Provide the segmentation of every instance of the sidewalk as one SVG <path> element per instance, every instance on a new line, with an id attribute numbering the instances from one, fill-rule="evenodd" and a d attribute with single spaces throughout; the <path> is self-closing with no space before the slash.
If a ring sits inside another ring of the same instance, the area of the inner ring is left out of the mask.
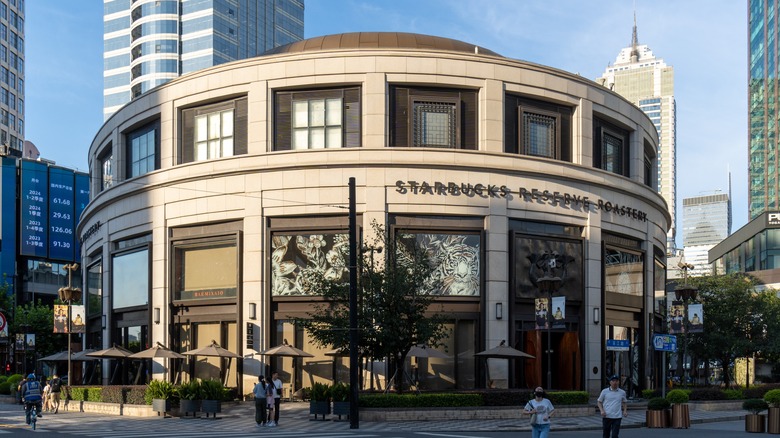
<path id="1" fill-rule="evenodd" d="M 417 421 L 359 422 L 359 430 L 372 431 L 456 431 L 460 432 L 487 431 L 530 431 L 528 420 L 526 417 L 517 419 L 493 420 L 467 420 Z M 281 409 L 280 424 L 279 428 L 267 428 L 271 430 L 283 430 L 333 432 L 349 430 L 350 425 L 346 417 L 323 420 L 314 420 L 314 417 L 309 415 L 309 404 L 304 402 L 282 403 Z M 593 415 L 578 417 L 553 418 L 551 427 L 552 431 L 579 430 L 601 430 L 602 418 L 594 411 Z M 746 411 L 690 411 L 691 424 L 740 420 L 744 418 Z M 247 422 L 250 426 L 254 424 L 254 409 L 252 403 L 242 403 L 223 410 L 222 416 L 234 418 L 239 423 Z M 629 416 L 623 419 L 622 428 L 634 428 L 645 427 L 645 410 L 629 410 Z"/>

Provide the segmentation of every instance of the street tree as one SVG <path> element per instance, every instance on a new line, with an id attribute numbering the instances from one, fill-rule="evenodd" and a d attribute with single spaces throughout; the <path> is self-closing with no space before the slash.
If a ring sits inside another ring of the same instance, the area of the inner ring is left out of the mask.
<path id="1" fill-rule="evenodd" d="M 392 236 L 382 226 L 373 223 L 374 236 L 367 244 L 361 245 L 358 251 L 358 329 L 359 337 L 358 350 L 360 356 L 375 359 L 389 358 L 392 362 L 396 371 L 395 384 L 400 392 L 404 386 L 400 373 L 410 348 L 419 344 L 437 346 L 446 336 L 444 315 L 434 310 L 434 294 L 439 280 L 432 275 L 435 268 L 425 247 L 416 240 L 414 235 L 401 234 Z M 296 318 L 295 323 L 310 334 L 315 344 L 323 348 L 331 347 L 346 353 L 349 349 L 349 284 L 345 262 L 343 275 L 336 276 L 320 273 L 310 280 L 313 288 L 323 296 L 323 302 L 314 306 L 312 311 L 306 313 L 309 318 Z M 348 247 L 342 251 L 344 260 L 348 260 Z"/>
<path id="2" fill-rule="evenodd" d="M 756 355 L 772 355 L 779 351 L 780 343 L 770 334 L 777 333 L 779 321 L 777 317 L 780 313 L 780 303 L 774 290 L 758 290 L 759 281 L 755 277 L 742 273 L 728 275 L 699 277 L 691 279 L 691 283 L 698 288 L 698 295 L 704 311 L 703 333 L 687 334 L 689 352 L 697 357 L 718 360 L 722 366 L 724 386 L 729 387 L 733 378 L 729 372 L 730 365 L 738 358 Z"/>

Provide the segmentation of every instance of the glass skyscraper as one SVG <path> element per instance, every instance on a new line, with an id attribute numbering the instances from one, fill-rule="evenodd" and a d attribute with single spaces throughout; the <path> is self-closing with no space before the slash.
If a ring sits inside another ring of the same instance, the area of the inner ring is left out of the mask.
<path id="1" fill-rule="evenodd" d="M 688 274 L 697 275 L 712 274 L 712 270 L 708 262 L 708 251 L 730 235 L 732 223 L 731 202 L 728 194 L 718 193 L 714 194 L 683 199 L 683 239 L 684 253 L 686 262 L 692 264 L 695 268 Z"/>
<path id="2" fill-rule="evenodd" d="M 154 87 L 186 73 L 231 61 L 257 56 L 275 47 L 303 39 L 304 0 L 104 0 L 104 119 L 127 102 Z"/>
<path id="3" fill-rule="evenodd" d="M 778 33 L 777 24 L 778 0 L 750 0 L 748 17 L 749 45 L 749 177 L 749 210 L 751 220 L 766 211 L 780 209 L 780 197 L 778 189 L 780 168 L 780 161 L 778 157 L 778 109 L 777 58 L 780 53 L 777 42 Z"/>
<path id="4" fill-rule="evenodd" d="M 25 37 L 24 30 L 25 15 L 24 10 L 24 0 L 0 0 L 0 152 L 4 155 L 22 156 L 24 143 L 24 66 L 25 60 L 24 41 Z"/>
<path id="5" fill-rule="evenodd" d="M 651 119 L 659 134 L 657 181 L 657 189 L 666 201 L 672 218 L 667 236 L 667 253 L 673 253 L 675 248 L 676 228 L 676 103 L 674 95 L 674 68 L 666 64 L 663 59 L 655 57 L 647 45 L 639 45 L 636 24 L 634 22 L 631 46 L 621 49 L 614 64 L 607 67 L 602 76 L 595 80 L 621 95 L 642 109 Z"/>

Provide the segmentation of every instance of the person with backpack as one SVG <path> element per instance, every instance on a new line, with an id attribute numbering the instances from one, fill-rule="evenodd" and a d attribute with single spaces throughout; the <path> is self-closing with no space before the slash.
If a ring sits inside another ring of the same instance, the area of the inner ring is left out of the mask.
<path id="1" fill-rule="evenodd" d="M 36 408 L 37 416 L 42 418 L 44 416 L 41 414 L 42 404 L 42 390 L 40 382 L 36 380 L 35 375 L 31 373 L 28 375 L 27 380 L 21 387 L 22 400 L 25 407 L 26 419 L 26 423 L 30 425 L 30 413 L 31 409 Z"/>
<path id="2" fill-rule="evenodd" d="M 255 416 L 256 426 L 259 427 L 265 426 L 267 420 L 266 415 L 267 406 L 266 395 L 266 388 L 265 377 L 261 375 L 258 378 L 258 383 L 254 386 L 253 393 L 255 401 Z"/>
<path id="3" fill-rule="evenodd" d="M 55 415 L 58 411 L 60 402 L 60 398 L 62 382 L 58 375 L 54 374 L 50 382 L 50 407 L 53 411 Z"/>

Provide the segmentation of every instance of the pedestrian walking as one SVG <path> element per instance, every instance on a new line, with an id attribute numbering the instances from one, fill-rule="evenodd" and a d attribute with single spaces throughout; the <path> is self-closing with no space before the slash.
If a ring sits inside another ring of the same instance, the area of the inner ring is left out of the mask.
<path id="1" fill-rule="evenodd" d="M 280 406 L 282 391 L 283 384 L 279 377 L 278 373 L 274 372 L 272 375 L 272 380 L 276 391 L 274 395 L 274 422 L 276 426 L 278 426 L 280 411 Z"/>
<path id="2" fill-rule="evenodd" d="M 43 412 L 47 412 L 50 410 L 51 402 L 50 396 L 51 392 L 51 388 L 50 381 L 45 381 L 45 377 L 44 379 L 45 383 L 43 388 L 43 392 L 42 399 L 43 406 L 42 408 Z"/>
<path id="3" fill-rule="evenodd" d="M 52 409 L 55 415 L 58 411 L 60 400 L 62 382 L 58 375 L 54 374 L 50 382 L 51 389 L 50 392 L 50 409 Z"/>
<path id="4" fill-rule="evenodd" d="M 255 417 L 256 425 L 259 427 L 265 426 L 267 418 L 266 414 L 267 406 L 265 377 L 261 375 L 258 378 L 258 383 L 254 386 L 253 393 L 255 401 Z"/>
<path id="5" fill-rule="evenodd" d="M 274 400 L 276 393 L 276 389 L 274 385 L 271 377 L 270 376 L 266 378 L 266 402 L 268 410 L 268 414 L 267 418 L 268 420 L 266 424 L 267 427 L 274 427 L 278 425 L 273 419 L 275 403 Z"/>
<path id="6" fill-rule="evenodd" d="M 598 407 L 602 416 L 603 438 L 619 438 L 620 429 L 622 418 L 627 417 L 628 413 L 627 408 L 627 400 L 626 393 L 623 389 L 619 388 L 620 377 L 614 374 L 610 379 L 609 387 L 602 390 L 598 398 Z"/>
<path id="7" fill-rule="evenodd" d="M 530 421 L 532 428 L 532 438 L 548 438 L 550 429 L 550 419 L 555 410 L 550 400 L 545 397 L 545 393 L 542 387 L 537 387 L 534 391 L 534 398 L 528 401 L 524 409 L 525 413 L 531 417 Z"/>

